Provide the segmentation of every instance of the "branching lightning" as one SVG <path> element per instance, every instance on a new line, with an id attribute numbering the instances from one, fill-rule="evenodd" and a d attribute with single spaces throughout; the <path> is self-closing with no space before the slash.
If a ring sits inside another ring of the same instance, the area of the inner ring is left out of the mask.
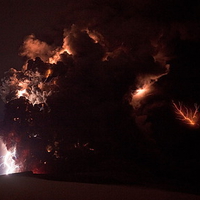
<path id="1" fill-rule="evenodd" d="M 177 114 L 178 118 L 179 119 L 187 124 L 192 125 L 192 126 L 197 125 L 198 117 L 197 115 L 198 113 L 199 106 L 196 104 L 194 104 L 194 110 L 193 110 L 189 108 L 188 108 L 181 103 L 179 102 L 177 105 L 173 100 L 172 103 L 175 109 L 175 113 Z"/>
<path id="2" fill-rule="evenodd" d="M 2 164 L 1 162 L 0 166 L 3 166 L 4 172 L 6 175 L 17 172 L 19 171 L 19 167 L 20 166 L 16 165 L 15 161 L 16 155 L 16 147 L 11 148 L 13 149 L 7 150 L 6 147 L 7 146 L 4 147 L 5 151 L 5 155 L 3 156 L 1 156 Z"/>

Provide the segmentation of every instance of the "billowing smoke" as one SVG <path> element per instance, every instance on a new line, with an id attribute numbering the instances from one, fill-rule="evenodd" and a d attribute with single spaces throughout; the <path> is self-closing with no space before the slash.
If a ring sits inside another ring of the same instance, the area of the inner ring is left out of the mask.
<path id="1" fill-rule="evenodd" d="M 184 157 L 177 149 L 184 146 L 187 139 L 186 134 L 192 129 L 180 123 L 174 111 L 173 102 L 182 100 L 174 88 L 176 84 L 176 78 L 173 74 L 179 75 L 180 59 L 180 46 L 186 41 L 196 41 L 195 33 L 196 27 L 195 21 L 189 25 L 172 11 L 170 19 L 167 14 L 171 4 L 167 0 L 163 5 L 159 5 L 162 9 L 158 10 L 151 0 L 140 3 L 136 1 L 117 1 L 113 3 L 109 1 L 98 2 L 94 1 L 87 1 L 84 6 L 79 2 L 68 2 L 64 12 L 63 19 L 57 34 L 58 38 L 54 38 L 55 34 L 50 35 L 46 41 L 33 35 L 27 36 L 20 50 L 20 54 L 28 60 L 20 71 L 11 68 L 2 79 L 1 86 L 1 97 L 5 103 L 5 114 L 2 129 L 3 140 L 9 150 L 16 146 L 16 155 L 15 162 L 20 164 L 22 170 L 31 170 L 38 173 L 54 170 L 60 171 L 87 170 L 91 167 L 97 167 L 97 163 L 110 159 L 123 158 L 133 159 L 142 155 L 142 159 L 150 160 L 148 165 L 165 164 L 170 160 L 169 156 L 174 150 L 183 161 Z M 189 156 L 197 147 L 193 149 L 186 148 Z M 183 142 L 177 146 L 180 136 Z M 189 15 L 186 11 L 180 16 Z M 196 107 L 195 114 L 199 111 Z M 199 130 L 194 128 L 195 133 Z"/>

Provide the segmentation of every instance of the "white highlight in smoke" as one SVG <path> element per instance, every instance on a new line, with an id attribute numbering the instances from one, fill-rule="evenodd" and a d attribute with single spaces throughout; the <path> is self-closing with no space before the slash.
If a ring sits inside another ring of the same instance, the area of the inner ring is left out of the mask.
<path id="1" fill-rule="evenodd" d="M 66 53 L 70 55 L 74 54 L 73 53 L 69 45 L 69 33 L 66 29 L 64 32 L 64 35 L 62 48 L 57 48 L 53 53 L 54 55 L 49 58 L 48 61 L 49 63 L 53 64 L 58 62 L 61 58 L 61 54 Z"/>
<path id="2" fill-rule="evenodd" d="M 156 81 L 154 80 L 149 78 L 147 79 L 146 77 L 145 84 L 144 82 L 140 88 L 139 86 L 137 90 L 134 90 L 136 91 L 132 93 L 132 98 L 130 103 L 135 109 L 140 107 L 141 103 L 142 100 L 148 95 L 152 92 L 152 84 Z"/>
<path id="3" fill-rule="evenodd" d="M 132 96 L 130 103 L 133 107 L 134 108 L 136 109 L 140 107 L 143 100 L 148 96 L 152 94 L 153 90 L 153 84 L 158 81 L 159 78 L 163 76 L 168 74 L 170 65 L 166 65 L 166 72 L 162 74 L 158 75 L 154 75 L 148 76 L 141 78 L 143 77 L 138 78 L 139 85 L 137 89 L 132 93 L 131 94 L 131 98 Z"/>

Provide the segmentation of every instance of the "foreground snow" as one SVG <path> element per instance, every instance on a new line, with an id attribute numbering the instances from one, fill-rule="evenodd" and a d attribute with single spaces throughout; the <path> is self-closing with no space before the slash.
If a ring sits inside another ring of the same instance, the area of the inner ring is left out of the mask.
<path id="1" fill-rule="evenodd" d="M 200 196 L 192 194 L 181 193 L 162 190 L 158 189 L 154 189 L 137 186 L 122 186 L 108 185 L 92 184 L 80 183 L 64 182 L 45 180 L 36 178 L 17 175 L 0 176 L 0 199 L 3 200 L 52 200 L 60 200 L 64 199 L 69 200 L 106 200 L 128 200 L 130 199 L 139 200 L 195 200 L 200 199 Z"/>

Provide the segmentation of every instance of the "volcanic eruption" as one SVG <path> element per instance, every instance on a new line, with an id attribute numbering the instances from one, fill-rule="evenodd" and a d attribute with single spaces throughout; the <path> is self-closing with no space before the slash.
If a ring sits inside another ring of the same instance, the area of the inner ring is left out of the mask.
<path id="1" fill-rule="evenodd" d="M 192 27 L 177 18 L 175 22 L 156 11 L 154 17 L 150 17 L 152 12 L 141 13 L 136 9 L 146 9 L 145 5 L 136 5 L 131 8 L 132 2 L 126 1 L 122 3 L 86 3 L 84 12 L 79 12 L 79 16 L 71 16 L 73 10 L 80 10 L 75 3 L 70 3 L 71 12 L 63 19 L 61 28 L 59 27 L 56 34 L 48 37 L 32 34 L 26 37 L 20 49 L 20 54 L 26 62 L 20 69 L 10 68 L 1 79 L 0 95 L 5 105 L 4 118 L 1 124 L 1 139 L 7 149 L 3 158 L 6 173 L 10 173 L 29 170 L 35 173 L 60 173 L 75 172 L 115 168 L 114 164 L 107 164 L 114 160 L 121 168 L 126 169 L 122 164 L 131 162 L 146 163 L 153 170 L 160 172 L 174 170 L 177 166 L 177 160 L 186 161 L 190 159 L 199 160 L 193 155 L 199 148 L 196 143 L 199 130 L 199 106 L 200 98 L 196 100 L 194 96 L 184 95 L 187 91 L 182 92 L 183 88 L 193 88 L 188 86 L 189 81 L 185 81 L 188 67 L 191 60 L 182 56 L 188 47 L 191 41 L 197 39 L 185 31 L 188 30 L 194 33 L 195 22 Z M 196 61 L 188 71 L 196 75 L 199 71 L 195 67 Z M 14 170 L 9 170 L 10 164 L 14 164 Z M 162 18 L 160 22 L 155 19 L 157 15 Z M 194 109 L 189 107 L 196 102 Z M 11 158 L 8 164 L 8 158 L 11 154 Z M 193 133 L 191 139 L 189 133 Z"/>

